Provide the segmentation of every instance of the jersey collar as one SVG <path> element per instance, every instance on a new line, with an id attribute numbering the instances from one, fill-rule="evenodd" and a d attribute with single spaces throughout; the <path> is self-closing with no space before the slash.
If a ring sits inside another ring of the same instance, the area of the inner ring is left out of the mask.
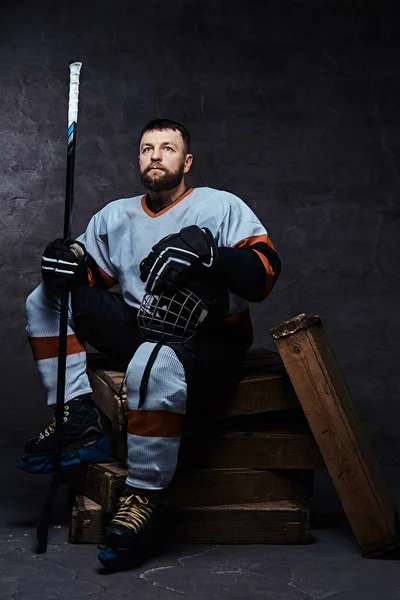
<path id="1" fill-rule="evenodd" d="M 180 202 L 191 193 L 194 191 L 194 188 L 190 188 L 185 192 L 173 202 L 165 207 L 165 208 L 156 213 L 150 210 L 146 202 L 146 195 L 142 196 L 141 203 L 143 209 L 146 214 L 153 218 L 155 218 L 163 214 Z"/>

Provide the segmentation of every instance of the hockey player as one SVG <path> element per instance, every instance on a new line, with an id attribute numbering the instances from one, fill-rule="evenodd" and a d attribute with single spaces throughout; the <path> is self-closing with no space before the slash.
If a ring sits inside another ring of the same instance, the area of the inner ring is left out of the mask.
<path id="1" fill-rule="evenodd" d="M 148 194 L 112 201 L 92 217 L 84 234 L 74 241 L 55 240 L 46 247 L 42 259 L 43 282 L 27 298 L 27 333 L 50 406 L 55 409 L 58 347 L 59 289 L 72 290 L 68 330 L 62 468 L 66 469 L 92 462 L 99 462 L 110 456 L 111 450 L 100 414 L 91 398 L 91 389 L 86 370 L 85 341 L 106 355 L 116 357 L 126 365 L 128 420 L 128 475 L 118 511 L 107 529 L 107 548 L 100 552 L 99 559 L 109 569 L 140 563 L 152 548 L 152 529 L 160 494 L 171 482 L 176 469 L 183 418 L 190 406 L 192 396 L 207 399 L 207 382 L 216 373 L 221 374 L 239 364 L 253 340 L 248 303 L 265 300 L 280 274 L 280 260 L 265 228 L 250 208 L 234 194 L 206 187 L 186 188 L 185 177 L 192 165 L 189 134 L 185 127 L 173 121 L 157 119 L 145 126 L 140 135 L 139 162 L 141 181 Z M 144 295 L 170 294 L 189 286 L 193 279 L 201 281 L 228 301 L 217 319 L 206 321 L 190 339 L 167 342 L 145 340 L 138 326 L 137 313 Z M 55 419 L 53 423 L 26 443 L 20 467 L 35 474 L 53 470 Z M 107 290 L 117 283 L 121 286 L 122 295 Z"/>

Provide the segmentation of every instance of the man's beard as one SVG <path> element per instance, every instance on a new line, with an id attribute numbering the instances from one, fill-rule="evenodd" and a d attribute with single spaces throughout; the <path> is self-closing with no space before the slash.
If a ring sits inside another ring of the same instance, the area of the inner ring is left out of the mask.
<path id="1" fill-rule="evenodd" d="M 145 172 L 140 174 L 141 183 L 147 190 L 155 192 L 168 191 L 173 189 L 177 187 L 181 183 L 184 173 L 184 163 L 177 170 L 173 172 L 162 169 L 163 173 L 155 177 L 150 174 L 151 169 Z"/>

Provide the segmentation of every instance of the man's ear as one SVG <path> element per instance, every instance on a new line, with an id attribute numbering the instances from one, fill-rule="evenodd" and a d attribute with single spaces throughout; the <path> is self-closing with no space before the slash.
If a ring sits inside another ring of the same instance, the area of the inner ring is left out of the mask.
<path id="1" fill-rule="evenodd" d="M 187 173 L 190 169 L 192 165 L 193 161 L 193 155 L 191 154 L 187 154 L 185 158 L 184 173 Z"/>

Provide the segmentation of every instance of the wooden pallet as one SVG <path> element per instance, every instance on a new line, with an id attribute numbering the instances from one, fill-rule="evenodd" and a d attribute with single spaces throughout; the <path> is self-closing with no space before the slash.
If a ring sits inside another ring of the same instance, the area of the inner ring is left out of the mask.
<path id="1" fill-rule="evenodd" d="M 251 543 L 274 544 L 304 544 L 310 542 L 310 518 L 309 511 L 298 503 L 282 500 L 283 501 L 187 508 L 176 511 L 165 511 L 160 524 L 164 534 L 170 541 L 201 544 L 247 544 Z M 106 525 L 110 518 L 102 510 L 100 505 L 83 496 L 77 496 L 76 503 L 73 509 L 69 537 L 70 543 L 88 543 L 103 544 Z"/>
<path id="2" fill-rule="evenodd" d="M 309 424 L 336 489 L 363 556 L 377 556 L 399 546 L 398 519 L 379 465 L 364 432 L 348 388 L 332 349 L 319 316 L 308 317 L 302 314 L 274 328 L 271 332 Z"/>

